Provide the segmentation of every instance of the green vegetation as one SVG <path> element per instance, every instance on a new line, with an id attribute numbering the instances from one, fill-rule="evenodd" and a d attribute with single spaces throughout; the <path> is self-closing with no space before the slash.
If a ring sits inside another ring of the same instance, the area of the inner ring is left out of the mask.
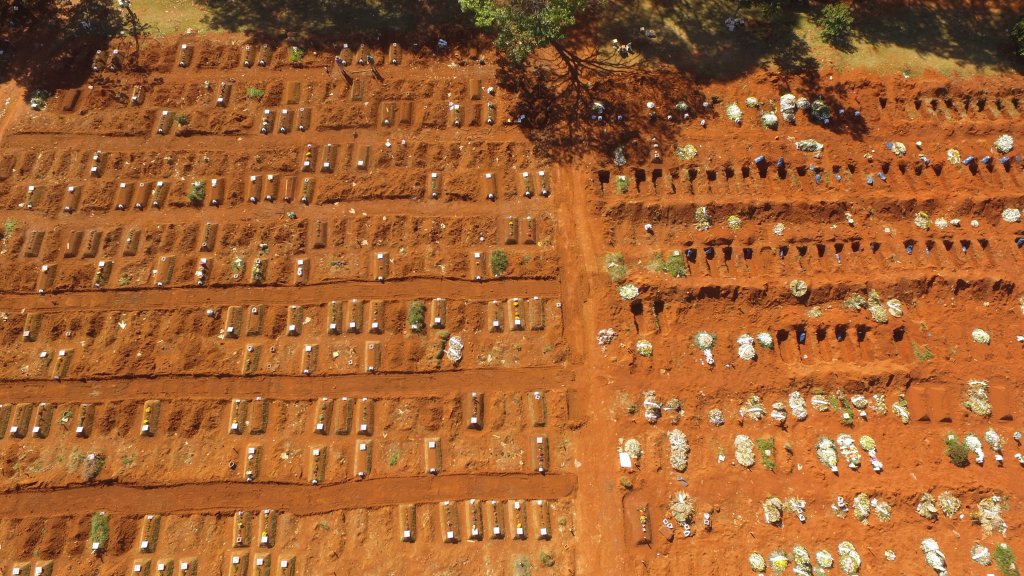
<path id="1" fill-rule="evenodd" d="M 1016 564 L 1015 556 L 1011 548 L 1006 543 L 1000 543 L 995 549 L 993 556 L 994 562 L 1001 573 L 1005 576 L 1021 576 Z"/>
<path id="2" fill-rule="evenodd" d="M 103 512 L 97 512 L 91 516 L 90 542 L 98 544 L 100 549 L 104 549 L 109 537 L 109 517 Z"/>
<path id="3" fill-rule="evenodd" d="M 532 566 L 528 558 L 524 555 L 518 555 L 513 562 L 513 576 L 530 576 L 532 568 Z"/>
<path id="4" fill-rule="evenodd" d="M 756 439 L 755 444 L 762 461 L 763 466 L 770 471 L 774 471 L 776 465 L 775 454 L 775 443 L 774 438 Z"/>
<path id="5" fill-rule="evenodd" d="M 946 447 L 946 454 L 954 465 L 962 468 L 969 465 L 968 456 L 970 452 L 964 443 L 958 439 L 952 432 L 949 432 L 945 441 Z"/>
<path id="6" fill-rule="evenodd" d="M 554 566 L 555 562 L 554 557 L 546 551 L 541 551 L 539 556 L 541 564 L 546 567 L 550 567 Z"/>
<path id="7" fill-rule="evenodd" d="M 90 454 L 85 458 L 86 465 L 83 473 L 86 481 L 92 481 L 99 475 L 103 468 L 105 463 L 105 457 L 101 454 Z"/>
<path id="8" fill-rule="evenodd" d="M 1013 27 L 1010 32 L 1010 37 L 1013 43 L 1014 51 L 1017 56 L 1024 57 L 1024 16 L 1021 16 Z"/>
<path id="9" fill-rule="evenodd" d="M 920 346 L 915 342 L 911 342 L 913 354 L 920 361 L 924 362 L 934 358 L 934 353 L 926 346 Z"/>
<path id="10" fill-rule="evenodd" d="M 557 42 L 564 38 L 564 30 L 576 24 L 576 15 L 588 6 L 588 0 L 547 0 L 543 2 L 490 0 L 458 0 L 462 10 L 473 14 L 475 25 L 481 28 L 490 29 L 496 33 L 495 45 L 515 64 L 521 64 L 536 49 L 551 45 L 561 50 Z"/>
<path id="11" fill-rule="evenodd" d="M 626 277 L 628 273 L 628 268 L 625 264 L 623 255 L 620 253 L 608 253 L 605 257 L 605 263 L 606 269 L 613 283 L 621 283 Z"/>
<path id="12" fill-rule="evenodd" d="M 496 250 L 490 253 L 490 266 L 492 274 L 497 277 L 503 275 L 508 268 L 509 262 L 507 255 L 503 250 Z"/>
<path id="13" fill-rule="evenodd" d="M 185 126 L 189 124 L 189 117 L 184 114 L 180 114 L 182 115 L 178 115 L 176 119 L 177 123 L 181 126 Z"/>
<path id="14" fill-rule="evenodd" d="M 412 331 L 421 332 L 426 328 L 425 319 L 425 314 L 426 306 L 424 302 L 419 300 L 417 300 L 410 303 L 409 310 L 409 326 Z"/>
<path id="15" fill-rule="evenodd" d="M 688 269 L 685 256 L 681 251 L 674 251 L 666 260 L 660 252 L 653 255 L 652 260 L 648 266 L 648 269 L 654 272 L 659 272 L 668 274 L 673 277 L 679 278 L 688 276 Z"/>
<path id="16" fill-rule="evenodd" d="M 304 50 L 296 46 L 291 46 L 289 52 L 289 61 L 294 64 L 301 62 L 305 54 Z"/>
<path id="17" fill-rule="evenodd" d="M 258 100 L 262 99 L 266 92 L 265 90 L 255 87 L 248 87 L 246 91 L 246 96 L 251 99 Z"/>
<path id="18" fill-rule="evenodd" d="M 820 14 L 819 23 L 821 30 L 821 39 L 832 46 L 844 46 L 849 44 L 854 22 L 850 7 L 844 3 L 836 2 L 825 6 Z"/>
<path id="19" fill-rule="evenodd" d="M 34 110 L 38 111 L 45 108 L 51 95 L 47 90 L 34 90 L 30 96 L 30 107 Z"/>
<path id="20" fill-rule="evenodd" d="M 397 448 L 392 448 L 388 454 L 388 466 L 395 466 L 399 463 L 400 453 Z"/>
<path id="21" fill-rule="evenodd" d="M 621 175 L 617 176 L 615 184 L 616 185 L 616 189 L 619 193 L 624 194 L 629 191 L 629 179 L 625 176 Z"/>
<path id="22" fill-rule="evenodd" d="M 193 182 L 189 192 L 188 191 L 187 197 L 190 203 L 195 204 L 200 204 L 205 200 L 206 188 L 205 182 L 197 180 Z"/>
<path id="23" fill-rule="evenodd" d="M 8 218 L 4 223 L 4 233 L 5 237 L 9 237 L 14 233 L 16 229 L 18 224 L 17 220 L 12 218 Z"/>

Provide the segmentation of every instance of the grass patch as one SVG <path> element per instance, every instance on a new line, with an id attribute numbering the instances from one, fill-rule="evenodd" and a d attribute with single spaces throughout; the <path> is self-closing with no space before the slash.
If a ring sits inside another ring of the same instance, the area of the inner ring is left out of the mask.
<path id="1" fill-rule="evenodd" d="M 913 354 L 918 361 L 925 362 L 934 358 L 934 353 L 926 346 L 920 346 L 915 342 L 911 342 Z"/>
<path id="2" fill-rule="evenodd" d="M 259 100 L 263 98 L 266 92 L 265 90 L 255 87 L 249 87 L 246 91 L 246 96 L 251 99 L 255 100 Z"/>
<path id="3" fill-rule="evenodd" d="M 90 538 L 90 542 L 99 544 L 100 549 L 104 549 L 109 537 L 109 518 L 104 512 L 97 512 L 91 516 Z"/>
<path id="4" fill-rule="evenodd" d="M 554 558 L 551 554 L 546 551 L 541 551 L 539 557 L 541 564 L 546 567 L 550 567 L 554 566 L 555 562 Z"/>
<path id="5" fill-rule="evenodd" d="M 509 262 L 507 254 L 501 250 L 494 250 L 490 255 L 490 266 L 492 274 L 497 277 L 502 276 L 508 268 Z"/>
<path id="6" fill-rule="evenodd" d="M 527 556 L 523 555 L 518 555 L 513 561 L 513 576 L 530 576 L 532 570 L 532 566 Z"/>
<path id="7" fill-rule="evenodd" d="M 395 448 L 390 448 L 387 461 L 389 466 L 395 466 L 398 464 L 400 457 L 400 452 Z"/>
<path id="8" fill-rule="evenodd" d="M 133 0 L 132 7 L 141 21 L 152 26 L 155 34 L 162 35 L 181 34 L 190 28 L 196 31 L 206 31 L 210 28 L 202 21 L 208 12 L 198 3 L 191 0 Z"/>
<path id="9" fill-rule="evenodd" d="M 610 253 L 605 256 L 605 267 L 613 283 L 620 283 L 625 279 L 628 274 L 629 268 L 625 265 L 623 255 L 620 253 Z"/>
<path id="10" fill-rule="evenodd" d="M 945 440 L 946 449 L 945 453 L 950 460 L 955 466 L 963 468 L 969 466 L 969 461 L 968 456 L 970 452 L 964 443 L 958 439 L 951 431 L 947 436 Z"/>
<path id="11" fill-rule="evenodd" d="M 88 482 L 94 480 L 101 472 L 105 464 L 105 456 L 101 454 L 89 454 L 85 459 L 84 479 Z"/>
<path id="12" fill-rule="evenodd" d="M 4 221 L 4 233 L 5 237 L 9 237 L 14 233 L 17 228 L 18 222 L 14 218 L 10 218 Z"/>
<path id="13" fill-rule="evenodd" d="M 409 326 L 412 331 L 423 331 L 425 328 L 425 313 L 426 307 L 424 301 L 416 300 L 411 303 L 409 307 Z"/>
<path id="14" fill-rule="evenodd" d="M 187 196 L 189 202 L 195 205 L 202 203 L 205 198 L 206 190 L 205 182 L 197 180 L 193 182 Z"/>
<path id="15" fill-rule="evenodd" d="M 776 465 L 775 454 L 775 443 L 774 438 L 756 439 L 755 444 L 762 461 L 764 468 L 770 471 L 774 471 Z"/>
<path id="16" fill-rule="evenodd" d="M 994 562 L 1001 573 L 1005 576 L 1021 576 L 1016 564 L 1015 555 L 1010 547 L 1004 543 L 1000 543 L 996 548 L 993 555 Z"/>

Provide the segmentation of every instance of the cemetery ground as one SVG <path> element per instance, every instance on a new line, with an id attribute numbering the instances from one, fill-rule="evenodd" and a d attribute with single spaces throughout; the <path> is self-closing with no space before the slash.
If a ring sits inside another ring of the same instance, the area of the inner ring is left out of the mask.
<path id="1" fill-rule="evenodd" d="M 811 573 L 931 574 L 932 539 L 954 573 L 1007 573 L 1007 550 L 1021 550 L 1020 371 L 1023 164 L 1012 142 L 1024 105 L 1017 77 L 995 71 L 979 77 L 878 74 L 825 62 L 812 79 L 757 69 L 677 93 L 671 83 L 622 82 L 619 99 L 605 99 L 574 121 L 611 148 L 560 154 L 531 122 L 530 105 L 502 82 L 489 50 L 455 45 L 447 52 L 386 42 L 327 53 L 250 42 L 240 35 L 204 34 L 148 39 L 137 71 L 124 68 L 127 38 L 88 58 L 95 71 L 80 85 L 57 90 L 40 111 L 15 98 L 0 119 L 0 292 L 0 543 L 3 574 L 677 574 L 740 574 L 779 567 Z"/>

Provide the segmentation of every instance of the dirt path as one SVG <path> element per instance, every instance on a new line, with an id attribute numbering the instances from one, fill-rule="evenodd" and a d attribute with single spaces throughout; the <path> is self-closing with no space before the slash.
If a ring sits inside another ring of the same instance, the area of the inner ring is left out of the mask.
<path id="1" fill-rule="evenodd" d="M 447 474 L 438 476 L 423 476 L 403 478 L 382 478 L 317 486 L 261 482 L 253 484 L 229 482 L 199 483 L 171 486 L 134 486 L 117 484 L 56 489 L 27 489 L 0 494 L 0 516 L 7 518 L 27 518 L 65 516 L 68 510 L 103 510 L 117 514 L 193 514 L 269 508 L 299 515 L 321 514 L 344 509 L 369 508 L 407 503 L 423 503 L 471 499 L 555 499 L 572 497 L 576 489 L 576 476 L 566 474 L 540 475 L 534 474 Z"/>
<path id="2" fill-rule="evenodd" d="M 50 402 L 94 402 L 98 400 L 172 398 L 187 389 L 190 399 L 227 399 L 261 396 L 271 399 L 304 399 L 320 397 L 326 394 L 402 398 L 440 394 L 503 391 L 530 391 L 542 386 L 552 388 L 572 383 L 572 374 L 559 366 L 500 369 L 467 369 L 427 374 L 417 373 L 414 380 L 409 373 L 400 373 L 309 376 L 264 376 L 238 377 L 217 375 L 175 376 L 148 376 L 75 379 L 67 378 L 57 382 L 45 379 L 0 381 L 0 392 L 5 402 L 27 402 L 44 400 Z"/>
<path id="3" fill-rule="evenodd" d="M 37 311 L 110 310 L 152 310 L 181 308 L 181 301 L 193 307 L 221 307 L 256 301 L 272 305 L 310 304 L 355 298 L 370 299 L 416 299 L 428 294 L 444 295 L 450 299 L 488 300 L 538 296 L 542 298 L 554 298 L 559 295 L 557 280 L 516 280 L 497 282 L 481 282 L 457 278 L 431 279 L 407 277 L 382 283 L 371 281 L 349 281 L 288 287 L 266 286 L 209 286 L 204 288 L 122 289 L 99 292 L 67 292 L 41 295 L 11 294 L 5 297 L 6 306 L 14 308 L 22 307 Z"/>

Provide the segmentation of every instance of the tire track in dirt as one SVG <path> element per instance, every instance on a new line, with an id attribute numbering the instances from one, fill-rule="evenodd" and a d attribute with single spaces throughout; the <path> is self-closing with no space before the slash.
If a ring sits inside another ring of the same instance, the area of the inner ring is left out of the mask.
<path id="1" fill-rule="evenodd" d="M 5 402 L 91 402 L 117 400 L 144 400 L 154 398 L 223 399 L 260 396 L 274 400 L 298 400 L 340 395 L 403 398 L 413 396 L 444 395 L 453 393 L 527 391 L 543 388 L 566 387 L 573 383 L 573 374 L 560 366 L 463 370 L 432 373 L 399 373 L 308 376 L 285 376 L 273 375 L 244 377 L 216 375 L 130 376 L 114 376 L 103 378 L 28 379 L 0 380 L 0 397 Z"/>
<path id="2" fill-rule="evenodd" d="M 573 497 L 578 479 L 575 474 L 553 474 L 545 475 L 515 473 L 511 474 L 449 474 L 400 478 L 379 478 L 316 486 L 306 484 L 221 482 L 157 486 L 113 484 L 52 489 L 46 488 L 26 489 L 0 494 L 0 518 L 33 518 L 66 516 L 69 510 L 103 510 L 113 514 L 135 515 L 148 514 L 189 514 L 227 512 L 270 508 L 298 515 L 313 515 L 348 509 L 362 509 L 408 503 L 429 503 L 449 500 L 486 499 L 540 499 L 549 500 Z"/>
<path id="3" fill-rule="evenodd" d="M 214 285 L 202 287 L 151 288 L 61 292 L 42 294 L 4 293 L 4 300 L 8 309 L 25 308 L 35 311 L 132 310 L 153 310 L 228 306 L 254 302 L 270 305 L 321 304 L 335 300 L 359 299 L 378 300 L 412 300 L 422 298 L 426 295 L 442 295 L 453 300 L 498 300 L 520 297 L 559 298 L 559 281 L 552 279 L 501 280 L 496 282 L 453 278 L 405 278 L 383 282 L 350 280 L 333 283 L 310 284 L 299 286 L 248 286 Z"/>

